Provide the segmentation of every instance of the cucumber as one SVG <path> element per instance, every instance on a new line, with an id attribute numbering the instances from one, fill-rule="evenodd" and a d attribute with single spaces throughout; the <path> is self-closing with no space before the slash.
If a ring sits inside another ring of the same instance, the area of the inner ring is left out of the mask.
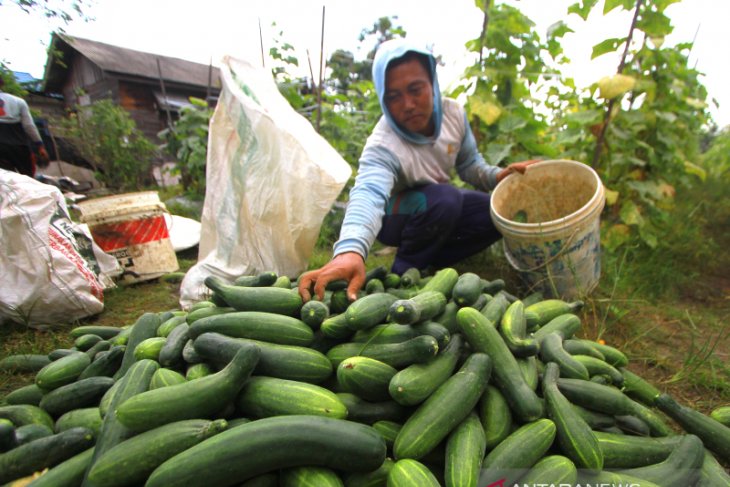
<path id="1" fill-rule="evenodd" d="M 94 447 L 85 450 L 58 464 L 30 482 L 27 486 L 38 487 L 75 487 L 81 485 L 85 471 L 92 459 Z"/>
<path id="2" fill-rule="evenodd" d="M 0 419 L 0 454 L 6 451 L 16 447 L 15 427 L 12 422 L 6 419 Z M 26 425 L 29 426 L 39 426 L 37 425 Z"/>
<path id="3" fill-rule="evenodd" d="M 14 429 L 14 434 L 15 446 L 19 446 L 39 438 L 43 438 L 54 434 L 54 431 L 43 425 L 37 424 L 29 424 L 21 426 Z M 6 419 L 1 421 L 7 421 Z"/>
<path id="4" fill-rule="evenodd" d="M 615 387 L 598 384 L 593 382 L 579 379 L 561 378 L 557 380 L 558 388 L 568 400 L 573 403 L 591 410 L 611 415 L 632 414 L 634 409 L 630 399 Z"/>
<path id="5" fill-rule="evenodd" d="M 201 308 L 190 312 L 186 317 L 186 321 L 189 325 L 193 324 L 197 320 L 211 316 L 219 315 L 237 311 L 233 308 L 224 306 L 224 307 L 213 306 L 211 307 Z"/>
<path id="6" fill-rule="evenodd" d="M 126 348 L 126 345 L 114 345 L 106 353 L 93 360 L 81 373 L 77 379 L 78 381 L 94 377 L 113 377 L 120 368 Z"/>
<path id="7" fill-rule="evenodd" d="M 158 361 L 162 367 L 171 367 L 180 366 L 184 361 L 182 354 L 184 348 L 189 339 L 189 326 L 185 321 L 170 331 L 158 354 Z"/>
<path id="8" fill-rule="evenodd" d="M 161 367 L 153 375 L 150 382 L 149 389 L 151 390 L 163 387 L 179 384 L 186 382 L 186 377 L 174 370 Z"/>
<path id="9" fill-rule="evenodd" d="M 442 351 L 425 363 L 413 364 L 397 372 L 391 379 L 388 385 L 389 395 L 398 403 L 405 406 L 411 406 L 419 404 L 427 398 L 444 382 L 453 374 L 462 352 L 464 343 L 461 335 L 456 335 Z"/>
<path id="10" fill-rule="evenodd" d="M 482 465 L 482 472 L 483 478 L 494 480 L 506 479 L 505 485 L 513 485 L 521 475 L 534 466 L 545 454 L 552 444 L 556 435 L 556 425 L 549 419 L 543 418 L 523 425 L 506 437 L 503 441 L 487 454 Z"/>
<path id="11" fill-rule="evenodd" d="M 337 380 L 343 391 L 351 392 L 368 401 L 382 401 L 391 399 L 388 389 L 391 379 L 398 371 L 390 365 L 369 357 L 355 356 L 346 359 L 339 364 L 336 371 Z"/>
<path id="12" fill-rule="evenodd" d="M 55 361 L 68 355 L 74 354 L 74 353 L 78 352 L 78 350 L 72 349 L 57 349 L 50 352 L 49 351 L 48 357 L 51 361 Z"/>
<path id="13" fill-rule="evenodd" d="M 392 400 L 388 400 L 375 402 L 367 401 L 354 394 L 345 392 L 338 392 L 337 395 L 347 409 L 347 420 L 370 425 L 380 421 L 389 421 L 398 422 L 402 421 L 407 417 L 409 410 Z"/>
<path id="14" fill-rule="evenodd" d="M 349 421 L 322 417 L 294 415 L 265 418 L 241 425 L 223 432 L 196 445 L 173 457 L 155 469 L 146 482 L 145 487 L 190 487 L 216 485 L 230 485 L 232 480 L 240 482 L 270 471 L 300 466 L 320 466 L 348 472 L 369 472 L 378 468 L 385 461 L 386 447 L 381 436 L 371 427 Z"/>
<path id="15" fill-rule="evenodd" d="M 115 382 L 111 377 L 90 377 L 55 389 L 44 395 L 40 402 L 39 406 L 50 414 L 51 416 L 58 417 L 65 413 L 75 409 L 96 406 L 104 394 Z"/>
<path id="16" fill-rule="evenodd" d="M 490 281 L 486 280 L 482 281 L 482 292 L 494 295 L 504 290 L 506 284 L 503 279 L 498 278 Z"/>
<path id="17" fill-rule="evenodd" d="M 326 320 L 329 316 L 329 307 L 324 302 L 315 300 L 310 300 L 302 306 L 300 313 L 300 319 L 308 326 L 314 330 L 318 330 L 321 326 L 324 320 Z"/>
<path id="18" fill-rule="evenodd" d="M 298 291 L 276 287 L 252 287 L 228 285 L 222 280 L 214 276 L 208 276 L 204 281 L 205 285 L 214 292 L 214 296 L 222 298 L 225 303 L 238 311 L 263 312 L 291 316 L 298 316 L 303 303 Z"/>
<path id="19" fill-rule="evenodd" d="M 614 426 L 617 427 L 626 434 L 642 436 L 651 436 L 651 431 L 648 425 L 644 421 L 637 417 L 632 415 L 617 415 L 615 418 L 615 422 Z"/>
<path id="20" fill-rule="evenodd" d="M 109 340 L 112 345 L 125 345 L 127 344 L 133 328 L 133 325 L 127 325 L 122 327 L 120 332 L 115 336 Z"/>
<path id="21" fill-rule="evenodd" d="M 517 362 L 519 366 L 526 383 L 532 390 L 536 390 L 539 382 L 539 376 L 540 372 L 538 364 L 538 359 L 534 356 L 523 358 L 518 358 Z"/>
<path id="22" fill-rule="evenodd" d="M 400 299 L 391 303 L 389 313 L 391 320 L 399 324 L 411 324 L 436 317 L 444 311 L 447 300 L 443 293 L 439 291 L 426 291 L 421 292 L 409 299 Z"/>
<path id="23" fill-rule="evenodd" d="M 514 356 L 519 358 L 533 356 L 538 353 L 538 344 L 536 340 L 532 338 L 527 338 L 526 321 L 524 315 L 524 306 L 521 300 L 517 300 L 509 305 L 503 314 L 502 318 L 499 322 L 499 331 L 508 347 Z"/>
<path id="24" fill-rule="evenodd" d="M 372 423 L 372 427 L 378 431 L 384 439 L 389 450 L 392 450 L 392 446 L 398 433 L 403 425 L 397 422 L 388 420 L 380 420 Z"/>
<path id="25" fill-rule="evenodd" d="M 332 314 L 340 314 L 345 312 L 350 305 L 349 299 L 345 288 L 339 290 L 333 291 L 330 297 L 328 305 Z M 360 296 L 358 293 L 358 297 Z"/>
<path id="26" fill-rule="evenodd" d="M 190 381 L 206 377 L 214 373 L 214 371 L 209 364 L 203 362 L 189 365 L 186 371 L 185 376 L 185 381 Z"/>
<path id="27" fill-rule="evenodd" d="M 183 347 L 182 355 L 184 363 L 184 366 L 194 365 L 203 362 L 203 357 L 200 356 L 194 347 L 194 339 L 188 339 Z"/>
<path id="28" fill-rule="evenodd" d="M 510 304 L 504 294 L 496 294 L 480 311 L 491 323 L 498 324 L 500 323 L 506 311 Z"/>
<path id="29" fill-rule="evenodd" d="M 598 440 L 604 459 L 604 469 L 641 467 L 662 462 L 667 458 L 680 441 L 681 436 L 677 435 L 658 438 L 644 437 L 595 431 L 594 434 Z"/>
<path id="30" fill-rule="evenodd" d="M 379 265 L 366 271 L 365 280 L 366 283 L 373 279 L 377 279 L 381 280 L 385 278 L 389 271 L 384 265 Z"/>
<path id="31" fill-rule="evenodd" d="M 166 337 L 160 337 L 156 336 L 145 339 L 136 346 L 134 352 L 134 359 L 137 361 L 144 359 L 158 360 L 160 352 L 166 341 Z"/>
<path id="32" fill-rule="evenodd" d="M 578 468 L 583 468 L 595 472 L 603 470 L 603 457 L 598 440 L 585 420 L 573 409 L 572 405 L 563 395 L 558 388 L 557 381 L 559 374 L 558 364 L 551 362 L 546 365 L 543 377 L 542 389 L 546 404 L 546 409 L 548 416 L 553 422 L 556 428 L 557 439 L 562 451 Z"/>
<path id="33" fill-rule="evenodd" d="M 406 269 L 400 277 L 400 285 L 405 288 L 417 286 L 420 284 L 421 276 L 420 269 L 413 267 Z M 390 287 L 395 287 L 394 285 Z"/>
<path id="34" fill-rule="evenodd" d="M 274 285 L 278 277 L 277 273 L 273 271 L 265 271 L 254 275 L 243 275 L 236 278 L 233 282 L 234 286 L 263 287 Z"/>
<path id="35" fill-rule="evenodd" d="M 572 355 L 573 359 L 582 364 L 587 371 L 590 377 L 597 375 L 602 375 L 608 377 L 612 384 L 620 388 L 623 386 L 624 381 L 624 377 L 620 371 L 603 360 L 587 355 L 575 354 L 577 355 Z"/>
<path id="36" fill-rule="evenodd" d="M 45 391 L 50 391 L 61 386 L 74 382 L 87 366 L 92 362 L 86 353 L 75 351 L 73 353 L 52 362 L 42 368 L 35 376 L 35 382 L 37 386 Z"/>
<path id="37" fill-rule="evenodd" d="M 596 349 L 584 341 L 577 339 L 574 338 L 570 339 L 565 339 L 563 342 L 563 347 L 566 351 L 572 355 L 587 355 L 605 361 L 605 356 Z"/>
<path id="38" fill-rule="evenodd" d="M 247 380 L 235 399 L 236 410 L 244 417 L 257 418 L 284 415 L 312 415 L 343 419 L 347 417 L 348 412 L 346 407 L 335 393 L 320 386 L 303 382 L 260 376 L 255 376 Z"/>
<path id="39" fill-rule="evenodd" d="M 57 433 L 73 428 L 82 427 L 89 429 L 93 434 L 95 438 L 98 437 L 102 423 L 102 418 L 98 407 L 90 407 L 86 408 L 80 408 L 66 412 L 57 419 L 53 430 Z"/>
<path id="40" fill-rule="evenodd" d="M 110 341 L 104 340 L 100 340 L 95 343 L 89 348 L 85 350 L 85 352 L 93 362 L 98 355 L 102 352 L 108 351 L 112 345 Z"/>
<path id="41" fill-rule="evenodd" d="M 291 290 L 292 288 L 292 283 L 291 279 L 287 276 L 286 275 L 282 275 L 282 276 L 277 277 L 276 281 L 271 285 L 271 287 L 276 288 L 282 288 L 287 290 Z"/>
<path id="42" fill-rule="evenodd" d="M 87 428 L 74 428 L 69 430 L 49 436 L 37 439 L 6 452 L 0 456 L 0 482 L 4 483 L 30 475 L 37 471 L 52 467 L 93 446 L 93 436 Z"/>
<path id="43" fill-rule="evenodd" d="M 343 481 L 336 472 L 331 469 L 323 467 L 300 466 L 283 470 L 280 475 L 280 480 L 277 486 L 286 487 L 315 487 L 344 487 Z M 378 281 L 374 279 L 368 282 Z"/>
<path id="44" fill-rule="evenodd" d="M 539 354 L 541 359 L 544 363 L 552 362 L 558 364 L 560 371 L 560 375 L 564 377 L 576 379 L 588 380 L 590 375 L 586 367 L 577 359 L 564 350 L 562 346 L 563 337 L 557 332 L 552 332 L 544 337 L 541 341 Z"/>
<path id="45" fill-rule="evenodd" d="M 188 331 L 190 338 L 194 339 L 203 333 L 214 332 L 232 337 L 266 341 L 277 344 L 303 346 L 309 345 L 313 339 L 313 330 L 299 319 L 274 313 L 257 311 L 239 311 L 200 319 L 191 324 Z M 267 288 L 247 288 L 251 289 L 269 289 Z"/>
<path id="46" fill-rule="evenodd" d="M 175 421 L 187 419 L 204 419 L 212 416 L 233 400 L 254 368 L 259 357 L 259 347 L 254 344 L 245 344 L 236 354 L 227 366 L 215 374 L 182 384 L 146 391 L 132 397 L 121 403 L 116 409 L 116 417 L 121 424 L 134 431 L 145 431 Z"/>
<path id="47" fill-rule="evenodd" d="M 706 450 L 700 473 L 700 477 L 695 487 L 712 487 L 722 485 L 730 485 L 730 473 L 724 468 L 710 452 Z"/>
<path id="48" fill-rule="evenodd" d="M 716 421 L 726 426 L 730 427 L 730 406 L 720 406 L 711 411 L 709 416 Z"/>
<path id="49" fill-rule="evenodd" d="M 157 330 L 157 335 L 160 337 L 168 337 L 172 331 L 183 323 L 188 324 L 188 318 L 187 314 L 183 316 L 174 316 L 164 322 L 161 323 Z"/>
<path id="50" fill-rule="evenodd" d="M 459 307 L 472 306 L 477 300 L 482 293 L 483 286 L 481 277 L 472 272 L 465 272 L 460 275 L 454 285 L 451 298 Z"/>
<path id="51" fill-rule="evenodd" d="M 486 447 L 485 433 L 478 415 L 472 412 L 450 433 L 446 442 L 445 467 L 445 473 L 446 485 L 453 486 L 477 486 L 481 465 L 485 455 Z"/>
<path id="52" fill-rule="evenodd" d="M 477 408 L 482 426 L 484 430 L 486 443 L 485 444 L 486 451 L 490 451 L 495 447 L 511 433 L 513 426 L 512 413 L 506 400 L 498 388 L 490 384 L 488 385 L 479 401 Z"/>
<path id="53" fill-rule="evenodd" d="M 451 338 L 451 334 L 446 327 L 437 322 L 426 320 L 410 325 L 416 333 L 418 335 L 428 335 L 434 337 L 437 341 L 438 345 L 440 349 L 446 346 L 449 342 Z"/>
<path id="54" fill-rule="evenodd" d="M 372 345 L 350 342 L 340 344 L 333 347 L 326 354 L 335 369 L 345 359 L 353 356 L 360 355 L 376 359 L 398 369 L 416 363 L 425 363 L 438 353 L 438 344 L 436 339 L 430 336 L 422 335 L 401 343 L 389 344 L 376 344 Z"/>
<path id="55" fill-rule="evenodd" d="M 394 456 L 398 459 L 407 458 L 420 459 L 435 448 L 471 411 L 475 407 L 487 384 L 492 370 L 492 360 L 484 353 L 473 353 L 466 360 L 458 372 L 449 378 L 430 395 L 406 421 L 396 439 L 393 449 Z"/>
<path id="56" fill-rule="evenodd" d="M 573 408 L 589 425 L 594 430 L 604 430 L 610 428 L 615 428 L 617 422 L 615 417 L 611 415 L 594 411 L 575 404 L 571 404 Z"/>
<path id="57" fill-rule="evenodd" d="M 16 428 L 28 424 L 41 424 L 53 430 L 54 422 L 50 415 L 44 410 L 37 406 L 28 404 L 20 404 L 14 405 L 0 406 L 0 418 L 9 420 L 14 424 Z"/>
<path id="58" fill-rule="evenodd" d="M 387 487 L 438 487 L 441 485 L 438 480 L 430 470 L 422 463 L 416 460 L 407 458 L 396 461 L 388 474 L 387 483 Z"/>
<path id="59" fill-rule="evenodd" d="M 617 470 L 618 475 L 624 474 L 647 480 L 666 487 L 683 487 L 695 485 L 700 476 L 700 470 L 704 461 L 705 452 L 702 440 L 695 435 L 689 434 L 683 436 L 677 445 L 665 460 L 657 464 L 634 468 Z"/>
<path id="60" fill-rule="evenodd" d="M 38 406 L 43 395 L 45 392 L 34 383 L 15 389 L 6 395 L 3 400 L 9 405 L 17 405 L 26 404 Z"/>
<path id="61" fill-rule="evenodd" d="M 5 357 L 0 360 L 0 371 L 12 373 L 25 373 L 38 372 L 45 366 L 51 363 L 51 359 L 46 355 L 36 354 L 17 354 Z"/>
<path id="62" fill-rule="evenodd" d="M 119 368 L 113 377 L 117 380 L 124 375 L 135 361 L 134 352 L 137 345 L 147 338 L 151 338 L 157 336 L 157 330 L 161 323 L 159 316 L 155 313 L 146 312 L 140 316 L 132 327 L 127 340 L 125 352 L 121 364 Z"/>
<path id="63" fill-rule="evenodd" d="M 404 325 L 393 323 L 388 324 L 382 324 L 366 330 L 360 330 L 354 333 L 351 338 L 351 342 L 373 344 L 396 343 L 400 343 L 413 338 L 419 335 L 419 331 L 411 325 Z"/>
<path id="64" fill-rule="evenodd" d="M 565 486 L 575 485 L 577 478 L 577 471 L 576 467 L 570 459 L 561 455 L 548 455 L 539 460 L 524 476 L 519 479 L 519 484 L 529 486 L 542 484 L 546 485 Z"/>
<path id="65" fill-rule="evenodd" d="M 668 394 L 664 393 L 657 397 L 655 403 L 658 409 L 674 420 L 688 433 L 695 435 L 701 439 L 705 447 L 712 451 L 718 456 L 721 461 L 730 462 L 730 428 L 710 417 L 694 409 L 680 404 L 672 397 Z"/>
<path id="66" fill-rule="evenodd" d="M 394 463 L 390 458 L 386 458 L 384 462 L 377 469 L 370 472 L 358 473 L 352 473 L 344 476 L 344 482 L 346 487 L 381 487 L 387 485 L 387 477 L 394 464 Z"/>
<path id="67" fill-rule="evenodd" d="M 573 337 L 581 328 L 581 320 L 577 315 L 568 313 L 557 316 L 533 333 L 533 338 L 540 344 L 545 336 L 549 335 L 551 333 L 557 332 L 564 340 Z"/>
<path id="68" fill-rule="evenodd" d="M 364 296 L 352 302 L 344 313 L 345 315 L 346 326 L 353 331 L 371 328 L 376 325 L 383 323 L 387 317 L 391 306 L 398 298 L 388 293 L 377 293 Z"/>
<path id="69" fill-rule="evenodd" d="M 444 268 L 439 270 L 422 286 L 418 292 L 419 294 L 430 291 L 440 291 L 447 299 L 451 298 L 453 288 L 458 280 L 459 274 L 454 268 Z"/>
<path id="70" fill-rule="evenodd" d="M 401 284 L 401 276 L 397 274 L 392 272 L 388 272 L 385 277 L 381 280 L 385 288 L 398 288 Z"/>
<path id="71" fill-rule="evenodd" d="M 212 421 L 197 419 L 191 419 L 170 423 L 137 435 L 118 444 L 109 450 L 98 459 L 89 472 L 88 479 L 94 487 L 119 487 L 131 485 L 143 485 L 154 469 L 173 456 L 225 430 L 227 426 L 226 420 L 218 420 Z"/>
<path id="72" fill-rule="evenodd" d="M 92 325 L 82 325 L 74 328 L 69 332 L 69 336 L 75 339 L 88 334 L 96 335 L 105 340 L 108 340 L 118 335 L 122 330 L 120 327 Z"/>
<path id="73" fill-rule="evenodd" d="M 469 343 L 475 351 L 485 353 L 492 358 L 494 367 L 493 375 L 495 383 L 504 395 L 518 419 L 523 422 L 530 422 L 542 417 L 544 412 L 543 405 L 534 390 L 527 384 L 516 360 L 492 323 L 480 312 L 470 307 L 460 308 L 457 314 L 457 324 Z"/>
<path id="74" fill-rule="evenodd" d="M 94 346 L 98 342 L 102 341 L 102 337 L 94 334 L 85 334 L 78 337 L 74 340 L 73 348 L 85 352 Z"/>
<path id="75" fill-rule="evenodd" d="M 578 340 L 600 352 L 603 355 L 606 362 L 615 367 L 626 367 L 628 363 L 628 358 L 624 353 L 614 347 L 589 340 L 583 339 L 578 339 Z"/>
<path id="76" fill-rule="evenodd" d="M 653 407 L 656 399 L 661 393 L 661 391 L 645 380 L 625 367 L 620 369 L 620 371 L 623 377 L 623 389 L 624 393 L 633 399 L 646 405 L 646 406 Z"/>
<path id="77" fill-rule="evenodd" d="M 383 283 L 380 279 L 371 279 L 366 283 L 365 288 L 365 292 L 367 295 L 379 293 L 385 293 L 385 287 Z"/>
<path id="78" fill-rule="evenodd" d="M 458 332 L 458 327 L 456 323 L 456 314 L 459 308 L 453 301 L 448 301 L 442 313 L 435 317 L 434 317 L 433 321 L 437 322 L 444 326 L 451 334 Z"/>
<path id="79" fill-rule="evenodd" d="M 331 339 L 342 340 L 346 339 L 353 335 L 354 331 L 349 326 L 347 322 L 347 318 L 345 313 L 341 313 L 329 317 L 322 322 L 320 329 L 323 335 Z"/>
<path id="80" fill-rule="evenodd" d="M 546 299 L 531 305 L 525 308 L 525 316 L 528 328 L 541 327 L 558 316 L 579 311 L 584 305 L 583 301 L 577 300 L 570 303 L 560 299 Z"/>

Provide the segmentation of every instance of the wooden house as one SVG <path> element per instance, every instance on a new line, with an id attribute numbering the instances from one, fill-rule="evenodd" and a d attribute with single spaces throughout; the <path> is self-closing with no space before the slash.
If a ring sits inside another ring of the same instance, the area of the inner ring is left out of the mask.
<path id="1" fill-rule="evenodd" d="M 182 107 L 189 104 L 189 97 L 207 99 L 211 105 L 215 104 L 221 86 L 218 68 L 181 59 L 133 50 L 64 34 L 54 33 L 52 38 L 43 81 L 43 91 L 48 94 L 61 94 L 66 108 L 71 109 L 78 105 L 83 106 L 101 99 L 111 99 L 130 113 L 138 128 L 153 142 L 158 143 L 157 133 L 168 126 L 168 121 L 175 121 Z"/>

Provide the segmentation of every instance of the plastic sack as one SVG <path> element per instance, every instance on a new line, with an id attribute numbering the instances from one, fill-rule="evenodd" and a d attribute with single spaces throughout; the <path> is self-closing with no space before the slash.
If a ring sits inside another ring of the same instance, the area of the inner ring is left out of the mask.
<path id="1" fill-rule="evenodd" d="M 64 197 L 58 188 L 14 172 L 0 170 L 0 245 L 3 251 L 0 255 L 0 322 L 11 321 L 31 325 L 65 323 L 96 314 L 104 310 L 103 290 L 114 285 L 113 276 L 122 272 L 117 260 L 104 252 L 94 243 L 89 233 L 71 220 Z"/>
<path id="2" fill-rule="evenodd" d="M 309 121 L 297 113 L 280 93 L 270 73 L 241 60 L 225 56 L 221 68 L 222 90 L 210 124 L 206 173 L 206 193 L 202 215 L 198 262 L 187 273 L 181 284 L 180 303 L 183 309 L 206 297 L 209 292 L 202 281 L 211 274 L 231 281 L 241 275 L 270 271 L 292 277 L 304 271 L 315 245 L 324 218 L 351 175 L 351 168 L 329 143 L 316 132 Z"/>

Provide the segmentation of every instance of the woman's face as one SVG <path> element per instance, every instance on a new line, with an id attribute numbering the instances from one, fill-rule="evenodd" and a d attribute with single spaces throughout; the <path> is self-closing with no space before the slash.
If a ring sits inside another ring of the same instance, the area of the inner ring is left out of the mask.
<path id="1" fill-rule="evenodd" d="M 386 72 L 386 88 L 384 96 L 385 104 L 393 120 L 401 127 L 408 131 L 430 137 L 434 132 L 434 125 L 432 117 L 433 111 L 433 89 L 429 75 L 424 66 L 415 58 L 393 67 L 389 67 Z"/>

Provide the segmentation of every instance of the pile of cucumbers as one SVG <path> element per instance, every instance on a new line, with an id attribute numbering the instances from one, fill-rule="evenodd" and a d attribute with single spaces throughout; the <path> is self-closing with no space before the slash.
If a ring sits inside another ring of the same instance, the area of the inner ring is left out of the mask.
<path id="1" fill-rule="evenodd" d="M 730 484 L 726 465 L 730 464 L 730 407 L 720 407 L 708 415 L 683 405 L 627 369 L 628 357 L 615 347 L 580 338 L 582 302 L 545 298 L 536 293 L 520 298 L 506 291 L 504 281 L 446 268 L 426 277 L 414 268 L 399 276 L 379 267 L 368 271 L 366 285 L 354 302 L 347 301 L 345 282 L 330 282 L 324 299 L 303 303 L 291 279 L 271 272 L 242 276 L 231 283 L 209 276 L 210 297 L 188 309 L 142 314 L 133 325 L 119 327 L 84 325 L 72 329 L 73 347 L 51 351 L 46 355 L 16 355 L 0 359 L 0 369 L 34 374 L 35 382 L 12 391 L 0 401 L 0 485 L 112 487 L 237 486 L 458 487 L 496 485 L 619 485 L 677 487 L 716 487 Z"/>

